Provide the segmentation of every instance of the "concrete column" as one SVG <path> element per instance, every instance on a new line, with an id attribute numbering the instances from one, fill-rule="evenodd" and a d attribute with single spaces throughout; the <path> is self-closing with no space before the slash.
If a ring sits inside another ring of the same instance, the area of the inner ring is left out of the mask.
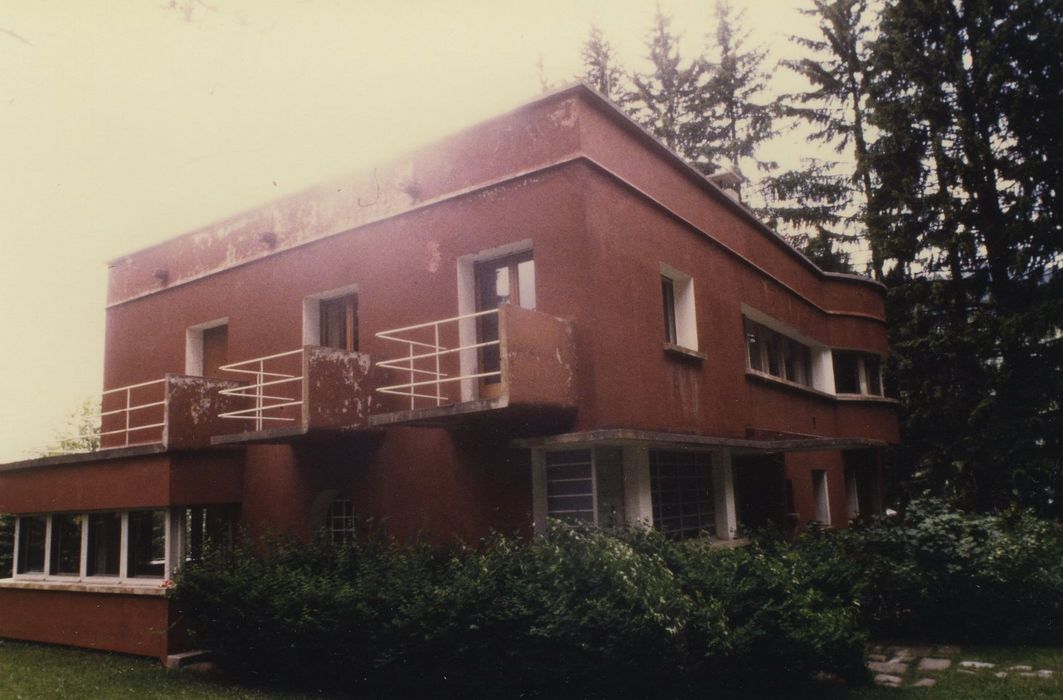
<path id="1" fill-rule="evenodd" d="M 725 450 L 712 452 L 713 476 L 713 485 L 715 501 L 715 510 L 717 538 L 724 540 L 734 539 L 737 532 L 737 524 L 732 456 L 730 452 Z"/>
<path id="2" fill-rule="evenodd" d="M 630 525 L 639 523 L 648 526 L 652 526 L 653 520 L 649 465 L 649 451 L 646 446 L 634 445 L 623 447 L 623 462 L 626 522 Z"/>

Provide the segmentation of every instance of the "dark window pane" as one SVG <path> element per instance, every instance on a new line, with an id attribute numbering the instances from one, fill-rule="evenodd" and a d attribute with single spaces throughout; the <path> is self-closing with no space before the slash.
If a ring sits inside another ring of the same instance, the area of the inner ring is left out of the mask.
<path id="1" fill-rule="evenodd" d="M 50 571 L 51 575 L 80 575 L 81 553 L 81 530 L 82 516 L 75 514 L 52 515 L 51 548 L 51 564 Z"/>
<path id="2" fill-rule="evenodd" d="M 860 394 L 859 365 L 857 353 L 836 351 L 833 354 L 833 363 L 835 379 L 835 388 L 837 394 Z"/>
<path id="3" fill-rule="evenodd" d="M 121 524 L 121 515 L 117 513 L 98 513 L 89 515 L 87 576 L 103 576 L 118 577 L 120 572 Z"/>
<path id="4" fill-rule="evenodd" d="M 662 288 L 664 323 L 664 341 L 670 343 L 677 343 L 677 335 L 675 311 L 675 303 L 674 284 L 672 279 L 662 276 Z"/>
<path id="5" fill-rule="evenodd" d="M 763 335 L 761 327 L 746 318 L 744 323 L 745 327 L 748 360 L 750 368 L 759 371 L 763 371 L 763 361 L 762 357 L 763 345 Z"/>
<path id="6" fill-rule="evenodd" d="M 19 547 L 17 569 L 17 573 L 44 573 L 45 555 L 46 516 L 19 517 Z"/>
<path id="7" fill-rule="evenodd" d="M 872 355 L 865 355 L 864 360 L 866 379 L 869 394 L 880 396 L 883 395 L 881 379 L 881 360 L 878 356 Z"/>
<path id="8" fill-rule="evenodd" d="M 162 510 L 129 512 L 128 553 L 128 567 L 127 576 L 132 577 L 146 577 L 161 578 L 165 575 L 166 513 Z"/>
<path id="9" fill-rule="evenodd" d="M 768 374 L 778 377 L 782 377 L 781 357 L 782 351 L 781 344 L 783 340 L 779 334 L 772 331 L 765 331 L 766 341 L 767 367 Z"/>

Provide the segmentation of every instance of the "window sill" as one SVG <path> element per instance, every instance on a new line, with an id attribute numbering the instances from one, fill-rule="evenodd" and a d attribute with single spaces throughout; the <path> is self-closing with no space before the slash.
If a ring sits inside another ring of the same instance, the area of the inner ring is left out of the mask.
<path id="1" fill-rule="evenodd" d="M 677 344 L 667 342 L 663 344 L 665 354 L 679 359 L 688 360 L 692 360 L 700 362 L 705 360 L 707 356 L 697 351 Z"/>
<path id="2" fill-rule="evenodd" d="M 835 395 L 801 384 L 777 377 L 768 373 L 748 368 L 747 367 L 746 372 L 747 378 L 754 379 L 771 385 L 804 393 L 823 399 L 833 400 L 837 398 Z"/>
<path id="3" fill-rule="evenodd" d="M 878 395 L 866 394 L 839 394 L 835 396 L 836 400 L 843 402 L 860 402 L 883 403 L 894 405 L 899 405 L 900 401 L 896 399 Z"/>
<path id="4" fill-rule="evenodd" d="M 162 580 L 154 580 L 149 582 L 125 583 L 86 583 L 81 580 L 69 581 L 22 579 L 8 578 L 0 580 L 0 590 L 8 589 L 105 594 L 111 594 L 164 597 L 169 589 Z"/>

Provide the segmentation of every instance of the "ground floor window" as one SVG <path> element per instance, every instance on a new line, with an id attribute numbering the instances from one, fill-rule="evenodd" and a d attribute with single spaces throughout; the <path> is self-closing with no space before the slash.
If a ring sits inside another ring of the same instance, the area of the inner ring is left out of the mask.
<path id="1" fill-rule="evenodd" d="M 16 519 L 16 577 L 42 578 L 59 577 L 89 580 L 164 579 L 195 546 L 201 551 L 207 530 L 231 536 L 231 509 L 223 505 L 195 509 L 153 509 L 129 511 L 24 515 Z M 229 540 L 219 537 L 223 547 Z"/>
<path id="2" fill-rule="evenodd" d="M 352 500 L 339 497 L 331 501 L 326 517 L 326 529 L 331 542 L 336 543 L 349 541 L 354 538 L 355 528 Z"/>
<path id="3" fill-rule="evenodd" d="M 681 539 L 698 536 L 703 534 L 716 535 L 715 497 L 713 491 L 713 471 L 711 455 L 706 453 L 654 450 L 650 450 L 650 476 L 654 526 L 671 537 Z"/>
<path id="4" fill-rule="evenodd" d="M 621 527 L 625 521 L 623 470 L 620 448 L 601 447 L 582 449 L 547 451 L 544 458 L 546 501 L 546 512 L 548 517 L 569 522 L 586 522 L 603 527 Z"/>

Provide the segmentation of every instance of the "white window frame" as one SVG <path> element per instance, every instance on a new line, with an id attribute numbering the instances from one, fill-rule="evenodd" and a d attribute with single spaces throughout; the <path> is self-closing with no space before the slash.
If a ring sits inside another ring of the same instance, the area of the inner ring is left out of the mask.
<path id="1" fill-rule="evenodd" d="M 860 349 L 842 348 L 831 348 L 831 364 L 833 377 L 833 352 L 855 354 L 857 361 L 857 370 L 859 389 L 859 393 L 845 392 L 838 392 L 832 382 L 831 391 L 839 396 L 846 397 L 858 396 L 862 397 L 885 398 L 885 388 L 883 383 L 882 370 L 886 358 L 878 353 Z M 867 375 L 866 361 L 867 357 L 877 357 L 879 361 L 879 393 L 871 393 Z"/>
<path id="2" fill-rule="evenodd" d="M 834 394 L 834 380 L 832 348 L 773 317 L 745 304 L 741 304 L 741 313 L 743 317 L 742 334 L 747 371 L 751 373 L 795 386 Z M 812 374 L 809 385 L 800 384 L 769 373 L 766 369 L 760 370 L 753 369 L 750 361 L 744 319 L 749 320 L 779 334 L 808 347 L 811 354 Z"/>
<path id="3" fill-rule="evenodd" d="M 688 274 L 662 262 L 659 269 L 661 277 L 667 278 L 672 282 L 673 298 L 673 314 L 675 325 L 676 345 L 681 348 L 697 352 L 699 349 L 697 319 L 693 278 Z"/>
<path id="4" fill-rule="evenodd" d="M 216 319 L 191 326 L 186 329 L 185 358 L 185 374 L 193 376 L 202 376 L 204 369 L 204 352 L 203 341 L 204 331 L 215 328 L 229 325 L 229 317 L 225 317 Z"/>
<path id="5" fill-rule="evenodd" d="M 815 515 L 814 520 L 825 526 L 831 526 L 831 516 L 829 480 L 829 472 L 825 469 L 812 469 L 814 507 Z"/>
<path id="6" fill-rule="evenodd" d="M 321 344 L 321 331 L 320 308 L 321 302 L 359 294 L 359 284 L 355 283 L 341 287 L 319 292 L 306 296 L 302 303 L 302 345 L 317 346 Z"/>
<path id="7" fill-rule="evenodd" d="M 184 509 L 149 507 L 118 511 L 84 511 L 56 513 L 32 513 L 16 516 L 12 574 L 12 579 L 55 583 L 144 586 L 155 587 L 172 578 L 179 567 L 184 546 Z M 130 577 L 128 570 L 129 513 L 144 511 L 165 510 L 164 574 L 159 577 Z M 119 573 L 118 577 L 87 575 L 88 546 L 88 524 L 90 515 L 100 513 L 118 513 L 121 517 L 121 531 L 119 553 Z M 80 570 L 78 575 L 59 575 L 51 572 L 51 554 L 53 518 L 59 514 L 80 516 L 82 520 L 81 534 Z M 43 515 L 46 519 L 44 573 L 18 573 L 18 558 L 22 517 L 38 517 Z"/>

